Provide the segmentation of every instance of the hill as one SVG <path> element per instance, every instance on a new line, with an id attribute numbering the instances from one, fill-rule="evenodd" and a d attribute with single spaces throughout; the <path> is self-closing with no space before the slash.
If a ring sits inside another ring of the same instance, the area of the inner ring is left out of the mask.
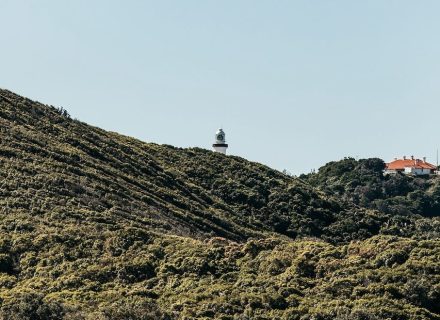
<path id="1" fill-rule="evenodd" d="M 1 301 L 0 316 L 6 319 L 191 319 L 209 318 L 230 319 L 439 319 L 440 280 L 437 197 L 437 181 L 410 181 L 396 186 L 396 197 L 407 197 L 406 210 L 384 209 L 379 200 L 394 204 L 396 200 L 387 193 L 361 201 L 354 197 L 351 183 L 358 178 L 360 186 L 372 174 L 376 185 L 387 182 L 374 170 L 358 170 L 355 163 L 347 171 L 354 176 L 340 174 L 336 163 L 327 166 L 315 176 L 291 177 L 257 163 L 196 148 L 184 149 L 144 142 L 94 127 L 71 118 L 66 110 L 31 101 L 6 90 L 0 90 L 0 209 L 0 295 Z M 429 205 L 415 204 L 411 200 L 429 198 Z M 419 187 L 403 191 L 407 183 Z"/>

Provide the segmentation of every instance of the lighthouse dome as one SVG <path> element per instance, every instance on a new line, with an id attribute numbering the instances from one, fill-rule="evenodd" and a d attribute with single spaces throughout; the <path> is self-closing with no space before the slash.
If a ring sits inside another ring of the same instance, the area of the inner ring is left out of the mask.
<path id="1" fill-rule="evenodd" d="M 217 144 L 222 144 L 226 142 L 226 136 L 224 131 L 221 127 L 220 129 L 218 129 L 215 136 L 215 140 Z"/>
<path id="2" fill-rule="evenodd" d="M 213 145 L 213 151 L 225 154 L 228 147 L 228 144 L 226 144 L 226 135 L 223 129 L 221 128 L 219 129 L 218 129 L 215 135 L 215 141 Z"/>

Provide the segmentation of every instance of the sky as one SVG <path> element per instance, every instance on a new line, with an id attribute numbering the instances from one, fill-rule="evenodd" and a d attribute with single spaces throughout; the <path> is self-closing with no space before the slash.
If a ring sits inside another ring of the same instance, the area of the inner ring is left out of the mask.
<path id="1" fill-rule="evenodd" d="M 64 107 L 72 116 L 90 124 L 149 142 L 210 149 L 217 129 L 223 126 L 230 147 L 228 153 L 296 174 L 311 172 L 328 162 L 350 156 L 356 158 L 380 157 L 386 161 L 405 155 L 425 156 L 435 164 L 440 134 L 440 1 L 386 0 L 305 0 L 301 1 L 263 0 L 162 0 L 158 1 L 136 0 L 19 0 L 0 0 L 0 87 L 44 103 Z"/>

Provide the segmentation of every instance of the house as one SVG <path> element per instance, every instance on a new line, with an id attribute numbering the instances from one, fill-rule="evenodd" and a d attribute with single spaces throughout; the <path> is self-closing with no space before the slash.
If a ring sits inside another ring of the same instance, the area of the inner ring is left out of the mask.
<path id="1" fill-rule="evenodd" d="M 394 174 L 399 173 L 417 175 L 429 175 L 437 173 L 437 167 L 434 165 L 426 162 L 426 157 L 422 158 L 424 160 L 416 159 L 412 155 L 409 159 L 404 155 L 403 159 L 399 159 L 395 158 L 392 162 L 386 164 L 386 167 L 384 173 L 387 174 Z"/>

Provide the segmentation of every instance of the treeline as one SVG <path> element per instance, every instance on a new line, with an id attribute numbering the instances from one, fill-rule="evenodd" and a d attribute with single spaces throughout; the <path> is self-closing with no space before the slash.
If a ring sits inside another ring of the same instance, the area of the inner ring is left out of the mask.
<path id="1" fill-rule="evenodd" d="M 415 214 L 427 217 L 440 217 L 440 179 L 436 176 L 414 176 L 402 174 L 384 175 L 383 171 L 385 167 L 384 161 L 378 158 L 364 159 L 357 161 L 352 158 L 347 158 L 340 161 L 329 163 L 319 169 L 318 173 L 300 176 L 301 178 L 329 194 L 333 195 L 366 208 L 370 208 L 394 215 L 408 215 Z"/>

